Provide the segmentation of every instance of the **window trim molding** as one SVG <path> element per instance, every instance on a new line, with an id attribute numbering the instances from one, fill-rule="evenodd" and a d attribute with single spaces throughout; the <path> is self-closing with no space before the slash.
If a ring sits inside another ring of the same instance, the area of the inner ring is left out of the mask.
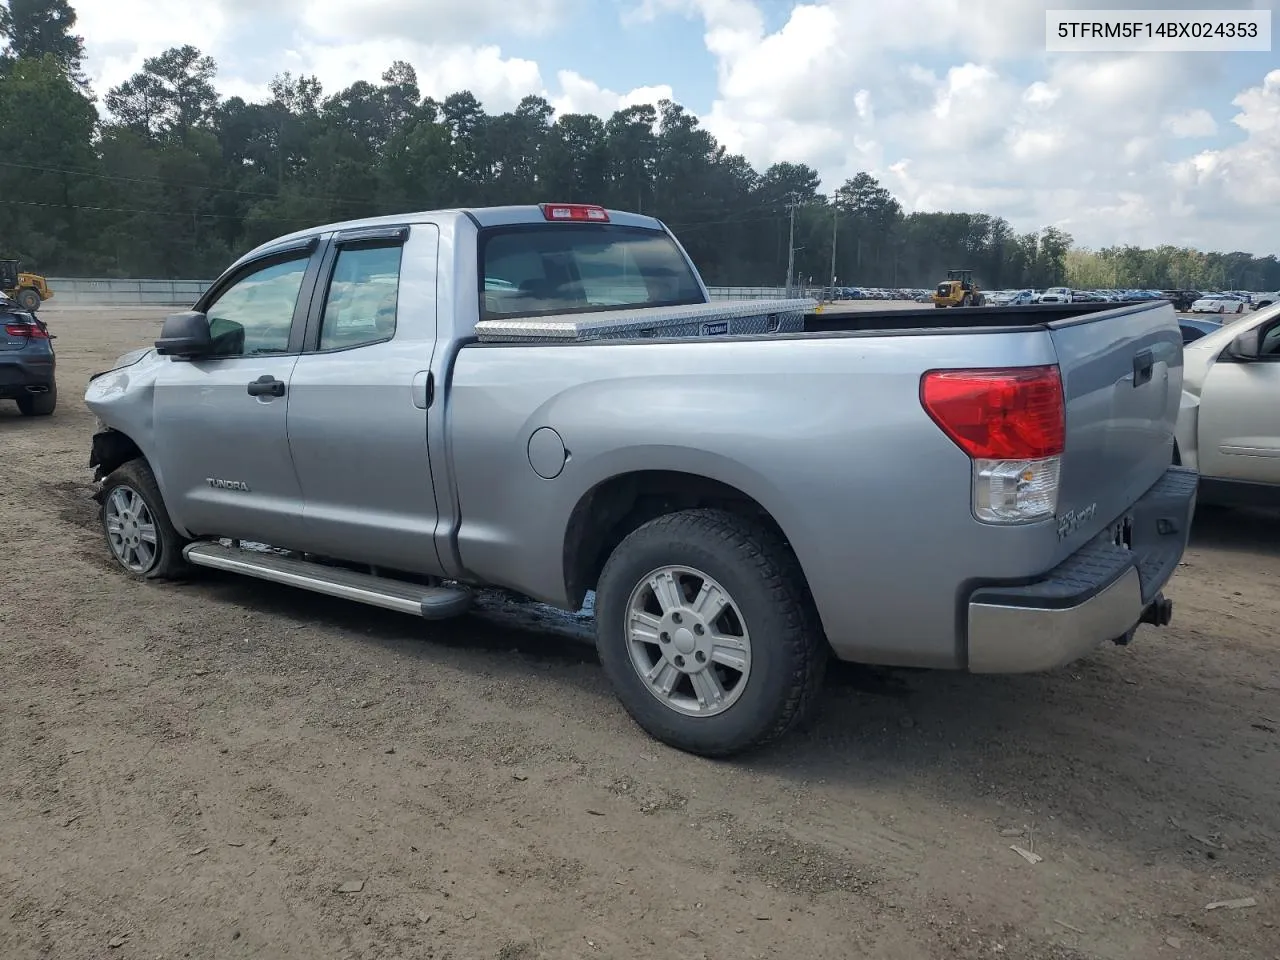
<path id="1" fill-rule="evenodd" d="M 298 352 L 303 355 L 333 355 L 386 343 L 393 340 L 399 325 L 399 293 L 403 275 L 404 263 L 403 251 L 410 237 L 410 225 L 403 224 L 366 228 L 358 228 L 334 235 L 325 245 L 317 266 L 317 277 L 308 310 Z M 338 258 L 344 250 L 371 249 L 384 249 L 401 248 L 400 270 L 397 275 L 397 309 L 396 324 L 390 336 L 348 345 L 323 349 L 319 346 L 323 322 Z"/>

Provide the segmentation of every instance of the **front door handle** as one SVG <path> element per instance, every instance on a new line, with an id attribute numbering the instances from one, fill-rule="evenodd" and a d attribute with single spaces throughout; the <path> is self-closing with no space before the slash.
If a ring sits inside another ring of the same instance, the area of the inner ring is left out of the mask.
<path id="1" fill-rule="evenodd" d="M 259 397 L 264 396 L 282 397 L 285 393 L 285 383 L 269 375 L 264 375 L 247 385 L 247 393 L 251 396 Z"/>

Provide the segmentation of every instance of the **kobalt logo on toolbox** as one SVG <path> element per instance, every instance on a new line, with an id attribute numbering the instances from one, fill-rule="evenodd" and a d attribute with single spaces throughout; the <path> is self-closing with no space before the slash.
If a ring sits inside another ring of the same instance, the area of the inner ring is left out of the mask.
<path id="1" fill-rule="evenodd" d="M 1271 10 L 1175 10 L 1046 10 L 1046 50 L 1053 52 L 1153 52 L 1240 51 L 1267 52 L 1271 50 Z"/>

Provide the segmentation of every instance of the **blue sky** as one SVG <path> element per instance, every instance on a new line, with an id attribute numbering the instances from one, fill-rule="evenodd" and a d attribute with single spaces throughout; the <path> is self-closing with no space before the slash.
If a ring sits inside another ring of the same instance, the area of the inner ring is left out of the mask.
<path id="1" fill-rule="evenodd" d="M 1280 253 L 1280 57 L 1278 52 L 1099 54 L 1045 53 L 1044 2 L 1033 0 L 714 0 L 362 0 L 358 18 L 347 0 L 218 0 L 190 6 L 169 0 L 82 0 L 76 5 L 95 88 L 103 92 L 138 69 L 144 58 L 176 44 L 192 42 L 217 59 L 222 92 L 259 98 L 276 72 L 315 73 L 330 93 L 358 79 L 375 79 L 394 58 L 413 62 L 425 93 L 438 97 L 467 87 L 492 111 L 507 109 L 529 92 L 546 96 L 559 111 L 608 114 L 622 105 L 670 96 L 695 113 L 722 142 L 761 169 L 781 159 L 809 163 L 819 170 L 827 191 L 862 169 L 876 174 L 909 210 L 978 210 L 1005 215 L 1019 230 L 1058 225 L 1087 245 L 1176 243 Z M 1277 0 L 1236 0 L 1230 3 L 1128 0 L 1130 8 L 1276 9 Z M 1115 7 L 1095 0 L 1054 0 L 1053 8 Z"/>

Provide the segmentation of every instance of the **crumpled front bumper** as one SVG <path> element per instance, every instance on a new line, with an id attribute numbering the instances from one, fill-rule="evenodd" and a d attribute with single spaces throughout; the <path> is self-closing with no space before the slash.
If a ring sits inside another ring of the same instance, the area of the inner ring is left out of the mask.
<path id="1" fill-rule="evenodd" d="M 1187 467 L 1171 467 L 1151 489 L 1099 536 L 1036 582 L 1019 586 L 983 586 L 970 595 L 967 614 L 967 667 L 974 673 L 1014 673 L 1042 671 L 1070 663 L 1105 642 L 1127 643 L 1140 623 L 1168 624 L 1172 605 L 1161 592 L 1178 566 L 1188 541 L 1198 489 L 1198 472 Z"/>

